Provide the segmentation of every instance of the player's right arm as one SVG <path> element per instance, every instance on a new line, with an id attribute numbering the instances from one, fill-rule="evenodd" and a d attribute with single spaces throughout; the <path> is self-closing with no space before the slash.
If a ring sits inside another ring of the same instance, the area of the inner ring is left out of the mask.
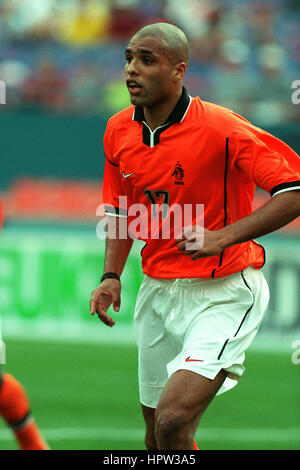
<path id="1" fill-rule="evenodd" d="M 108 227 L 106 243 L 104 269 L 103 274 L 110 272 L 116 274 L 120 277 L 132 246 L 133 240 L 128 236 L 126 238 L 119 236 L 120 232 L 124 234 L 124 230 L 128 234 L 127 227 L 127 206 L 122 206 L 123 202 L 120 204 L 120 196 L 126 196 L 121 180 L 119 162 L 114 149 L 115 145 L 114 128 L 109 120 L 104 137 L 103 142 L 106 159 L 103 184 L 103 201 L 105 208 L 105 212 L 108 217 Z M 115 323 L 113 319 L 106 313 L 111 304 L 116 312 L 120 310 L 121 283 L 118 279 L 112 278 L 107 278 L 101 282 L 99 286 L 92 292 L 90 303 L 90 311 L 93 316 L 96 312 L 101 321 L 108 326 L 112 327 Z M 110 231 L 110 223 L 114 226 L 115 230 Z"/>
<path id="2" fill-rule="evenodd" d="M 118 312 L 120 308 L 121 298 L 121 283 L 118 279 L 110 278 L 102 281 L 98 287 L 92 292 L 90 303 L 90 309 L 92 316 L 96 313 L 101 321 L 108 326 L 112 327 L 115 323 L 113 319 L 106 312 L 112 303 L 115 311 Z M 123 270 L 133 243 L 132 239 L 129 237 L 126 239 L 114 239 L 106 238 L 106 247 L 104 269 L 104 273 L 112 272 L 120 276 Z M 116 218 L 115 221 L 117 225 L 117 234 L 119 224 L 125 220 Z"/>

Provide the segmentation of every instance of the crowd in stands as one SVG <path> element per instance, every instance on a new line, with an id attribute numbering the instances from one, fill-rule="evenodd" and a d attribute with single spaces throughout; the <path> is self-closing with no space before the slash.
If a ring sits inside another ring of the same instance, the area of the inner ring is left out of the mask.
<path id="1" fill-rule="evenodd" d="M 183 0 L 0 0 L 0 79 L 7 84 L 7 103 L 0 111 L 11 109 L 27 109 L 44 112 L 92 115 L 102 112 L 109 115 L 130 104 L 123 78 L 124 48 L 129 38 L 143 25 L 155 22 L 164 21 L 176 24 L 186 32 L 191 44 L 191 61 L 185 83 L 189 93 L 231 108 L 259 125 L 271 126 L 288 122 L 300 122 L 300 106 L 292 103 L 292 82 L 300 78 L 300 4 L 295 0 Z"/>

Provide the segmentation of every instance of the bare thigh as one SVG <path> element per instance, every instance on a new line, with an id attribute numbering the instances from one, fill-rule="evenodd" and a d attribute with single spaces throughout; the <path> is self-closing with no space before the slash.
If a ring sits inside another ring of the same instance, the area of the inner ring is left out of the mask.
<path id="1" fill-rule="evenodd" d="M 176 422 L 180 425 L 183 432 L 187 437 L 187 441 L 192 442 L 197 426 L 202 415 L 214 397 L 226 378 L 227 374 L 223 369 L 218 373 L 214 380 L 209 379 L 203 376 L 187 370 L 179 370 L 170 377 L 162 394 L 156 409 L 147 407 L 142 405 L 143 414 L 146 424 L 146 445 L 157 446 L 158 435 L 160 430 L 161 424 L 167 422 L 171 423 Z"/>
<path id="2" fill-rule="evenodd" d="M 221 370 L 213 380 L 207 378 L 194 372 L 187 370 L 178 370 L 170 377 L 162 394 L 156 409 L 155 418 L 155 437 L 158 449 L 172 449 L 193 450 L 193 441 L 197 426 L 202 415 L 214 397 L 226 378 L 227 372 Z"/>
<path id="3" fill-rule="evenodd" d="M 145 443 L 148 450 L 153 450 L 157 449 L 157 445 L 155 437 L 155 408 L 151 408 L 141 404 L 143 416 L 146 424 L 146 426 Z"/>
<path id="4" fill-rule="evenodd" d="M 170 412 L 184 416 L 186 421 L 193 424 L 196 427 L 201 416 L 220 388 L 227 376 L 227 372 L 222 370 L 218 373 L 214 380 L 209 379 L 197 373 L 187 370 L 180 370 L 172 374 L 163 391 L 156 410 L 156 415 L 163 413 Z"/>

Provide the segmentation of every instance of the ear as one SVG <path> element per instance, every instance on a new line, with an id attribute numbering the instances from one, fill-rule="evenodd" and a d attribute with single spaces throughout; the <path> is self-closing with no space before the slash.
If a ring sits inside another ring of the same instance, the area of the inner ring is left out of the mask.
<path id="1" fill-rule="evenodd" d="M 185 62 L 177 63 L 173 70 L 173 79 L 176 81 L 182 80 L 183 79 L 186 72 L 187 66 Z"/>

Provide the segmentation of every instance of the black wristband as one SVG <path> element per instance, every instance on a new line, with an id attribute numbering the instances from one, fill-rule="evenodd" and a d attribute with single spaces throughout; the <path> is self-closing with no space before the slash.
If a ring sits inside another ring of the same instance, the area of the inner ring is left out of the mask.
<path id="1" fill-rule="evenodd" d="M 101 279 L 100 284 L 103 280 L 108 279 L 117 279 L 120 283 L 120 278 L 118 274 L 113 272 L 108 272 L 104 274 L 103 275 Z"/>

